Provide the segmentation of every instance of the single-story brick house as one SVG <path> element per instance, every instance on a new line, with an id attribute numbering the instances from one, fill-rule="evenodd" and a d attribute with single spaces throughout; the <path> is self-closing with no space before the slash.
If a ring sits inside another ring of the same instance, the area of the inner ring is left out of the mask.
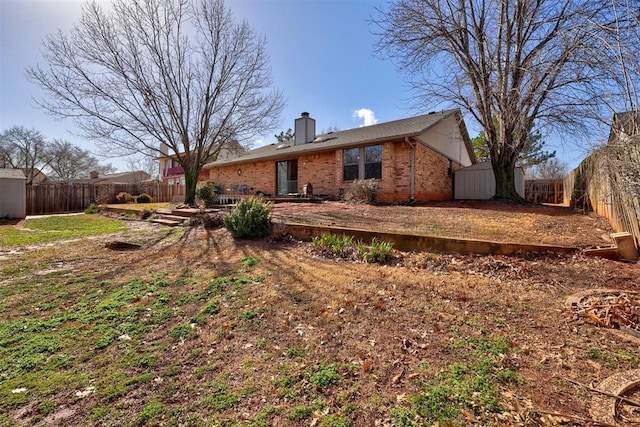
<path id="1" fill-rule="evenodd" d="M 378 185 L 377 201 L 383 203 L 449 200 L 453 198 L 453 174 L 455 170 L 475 163 L 475 157 L 461 113 L 458 108 L 374 125 L 315 135 L 315 120 L 305 113 L 295 120 L 294 137 L 292 141 L 272 144 L 249 151 L 235 158 L 218 160 L 204 166 L 204 170 L 209 170 L 209 180 L 217 185 L 224 191 L 242 191 L 249 194 L 260 193 L 282 196 L 303 193 L 304 185 L 311 182 L 314 194 L 337 198 L 356 179 L 374 179 Z"/>

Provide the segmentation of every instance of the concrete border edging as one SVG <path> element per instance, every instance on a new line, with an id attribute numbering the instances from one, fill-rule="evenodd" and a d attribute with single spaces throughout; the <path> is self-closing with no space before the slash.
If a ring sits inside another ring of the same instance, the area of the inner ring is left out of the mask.
<path id="1" fill-rule="evenodd" d="M 626 371 L 617 373 L 605 379 L 598 385 L 597 389 L 618 396 L 624 396 L 628 392 L 637 388 L 640 384 L 640 368 L 634 370 Z M 610 424 L 617 425 L 618 409 L 618 399 L 610 396 L 598 394 L 592 397 L 590 408 L 590 413 L 595 420 Z"/>
<path id="2" fill-rule="evenodd" d="M 287 232 L 295 239 L 305 241 L 311 241 L 313 237 L 319 237 L 324 234 L 338 234 L 351 236 L 356 239 L 369 243 L 374 237 L 378 240 L 393 243 L 395 249 L 412 252 L 456 253 L 465 254 L 496 255 L 511 255 L 519 253 L 533 252 L 542 253 L 546 252 L 557 253 L 568 253 L 575 252 L 579 248 L 551 245 L 544 245 L 505 243 L 468 239 L 449 238 L 407 233 L 401 233 L 379 232 L 367 230 L 304 224 L 283 222 Z"/>

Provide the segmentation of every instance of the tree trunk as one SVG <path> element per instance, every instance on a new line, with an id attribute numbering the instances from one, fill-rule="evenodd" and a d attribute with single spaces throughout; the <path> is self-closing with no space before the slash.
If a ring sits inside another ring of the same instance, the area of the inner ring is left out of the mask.
<path id="1" fill-rule="evenodd" d="M 185 204 L 190 205 L 194 205 L 195 203 L 196 188 L 197 186 L 200 169 L 196 167 L 197 168 L 189 168 L 188 171 L 185 167 Z"/>
<path id="2" fill-rule="evenodd" d="M 504 199 L 521 202 L 525 200 L 517 193 L 515 186 L 515 164 L 511 164 L 510 162 L 498 162 L 492 163 L 496 186 L 495 194 L 492 199 Z"/>

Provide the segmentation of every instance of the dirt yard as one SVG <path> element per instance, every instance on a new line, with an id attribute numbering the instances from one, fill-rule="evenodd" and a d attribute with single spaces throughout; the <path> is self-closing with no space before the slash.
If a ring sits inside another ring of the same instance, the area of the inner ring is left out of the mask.
<path id="1" fill-rule="evenodd" d="M 436 236 L 477 239 L 491 241 L 516 243 L 548 244 L 583 248 L 611 243 L 609 235 L 612 230 L 607 220 L 591 213 L 587 215 L 566 207 L 542 205 L 523 206 L 502 202 L 482 201 L 470 202 L 445 202 L 413 207 L 403 206 L 384 206 L 352 205 L 335 202 L 319 204 L 304 204 L 286 203 L 274 205 L 274 218 L 298 223 L 401 232 L 408 232 Z"/>
<path id="2" fill-rule="evenodd" d="M 85 295 L 94 295 L 96 305 L 138 280 L 148 284 L 143 293 L 126 301 L 142 322 L 164 309 L 162 320 L 100 347 L 81 340 L 58 349 L 73 360 L 58 370 L 79 377 L 28 391 L 21 399 L 8 393 L 25 386 L 16 379 L 0 381 L 5 421 L 10 424 L 79 425 L 369 426 L 476 425 L 564 426 L 635 425 L 640 416 L 632 405 L 618 410 L 616 420 L 595 422 L 604 406 L 594 398 L 603 396 L 589 390 L 611 375 L 640 368 L 639 339 L 631 332 L 606 328 L 589 316 L 584 298 L 570 296 L 603 288 L 636 302 L 640 284 L 638 264 L 584 257 L 580 252 L 568 255 L 527 254 L 520 257 L 398 253 L 388 265 L 358 263 L 319 257 L 309 243 L 282 241 L 234 241 L 226 230 L 166 229 L 132 221 L 130 231 L 114 237 L 88 239 L 5 255 L 0 286 L 2 301 L 0 315 L 5 319 L 39 318 L 45 320 L 80 306 Z M 444 204 L 416 207 L 350 206 L 332 203 L 319 205 L 297 204 L 275 205 L 274 218 L 290 221 L 512 242 L 543 243 L 584 248 L 609 243 L 610 226 L 600 218 L 557 207 L 522 207 L 500 204 Z M 140 251 L 113 251 L 104 247 L 108 239 L 142 244 Z M 56 325 L 57 331 L 78 327 L 78 319 Z"/>

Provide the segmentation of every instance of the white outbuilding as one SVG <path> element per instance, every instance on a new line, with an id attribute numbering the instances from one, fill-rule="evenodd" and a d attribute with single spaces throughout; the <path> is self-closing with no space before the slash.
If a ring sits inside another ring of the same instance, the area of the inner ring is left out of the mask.
<path id="1" fill-rule="evenodd" d="M 455 171 L 454 184 L 454 199 L 459 200 L 485 200 L 489 199 L 495 195 L 496 184 L 491 162 L 485 161 Z M 525 197 L 524 172 L 518 165 L 515 170 L 515 183 L 516 191 L 521 197 Z"/>
<path id="2" fill-rule="evenodd" d="M 12 169 L 0 168 L 0 218 L 23 219 L 26 215 L 26 177 L 21 169 Z"/>

